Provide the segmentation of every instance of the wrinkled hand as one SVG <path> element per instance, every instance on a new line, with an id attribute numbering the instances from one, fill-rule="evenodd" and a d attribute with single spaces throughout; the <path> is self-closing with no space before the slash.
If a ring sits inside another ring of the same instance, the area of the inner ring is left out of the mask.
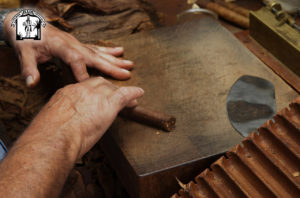
<path id="1" fill-rule="evenodd" d="M 40 75 L 36 64 L 48 62 L 53 57 L 59 58 L 71 67 L 75 77 L 80 82 L 88 78 L 89 76 L 87 72 L 86 66 L 93 67 L 114 78 L 122 80 L 130 78 L 130 73 L 128 70 L 133 67 L 133 63 L 128 60 L 122 60 L 115 57 L 121 55 L 123 52 L 123 47 L 118 47 L 114 48 L 104 47 L 80 43 L 78 40 L 68 33 L 62 31 L 47 23 L 46 28 L 42 28 L 41 40 L 16 40 L 16 32 L 15 28 L 11 27 L 11 18 L 18 12 L 12 12 L 7 15 L 4 22 L 4 33 L 5 39 L 14 49 L 20 61 L 22 73 L 26 80 L 27 85 L 30 87 L 34 87 L 39 81 Z"/>
<path id="2" fill-rule="evenodd" d="M 125 106 L 130 107 L 135 106 L 137 103 L 136 99 L 140 98 L 144 93 L 143 89 L 136 87 L 118 87 L 106 80 L 100 77 L 95 78 L 91 78 L 80 83 L 69 85 L 57 91 L 57 92 L 45 106 L 33 121 L 28 130 L 37 130 L 44 133 L 46 137 L 50 131 L 50 136 L 54 136 L 57 132 L 62 139 L 66 138 L 68 142 L 71 142 L 76 144 L 75 148 L 78 148 L 78 157 L 82 157 L 102 136 L 112 123 L 118 114 Z"/>

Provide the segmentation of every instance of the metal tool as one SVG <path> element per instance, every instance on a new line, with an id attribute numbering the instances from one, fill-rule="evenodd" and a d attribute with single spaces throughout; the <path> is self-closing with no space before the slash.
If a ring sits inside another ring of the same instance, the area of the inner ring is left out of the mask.
<path id="1" fill-rule="evenodd" d="M 197 3 L 193 4 L 191 9 L 186 10 L 176 16 L 179 23 L 184 22 L 198 18 L 207 15 L 213 16 L 216 20 L 219 16 L 243 28 L 249 28 L 249 10 L 245 9 L 234 4 L 227 3 L 220 0 L 215 1 L 215 2 L 207 0 L 198 0 Z M 201 8 L 199 6 L 200 4 Z"/>
<path id="2" fill-rule="evenodd" d="M 299 13 L 300 9 L 300 1 L 298 0 L 276 0 L 276 2 L 271 0 L 263 0 L 263 2 L 266 6 L 271 3 L 278 3 L 282 5 L 283 9 L 289 13 L 290 14 L 295 14 Z"/>
<path id="3" fill-rule="evenodd" d="M 282 8 L 280 4 L 276 3 L 271 3 L 266 7 L 264 7 L 259 10 L 254 12 L 250 12 L 250 30 L 249 30 L 251 37 L 271 53 L 278 59 L 286 66 L 296 74 L 300 77 L 300 68 L 299 64 L 300 60 L 300 28 L 296 24 L 294 18 L 285 12 Z"/>
<path id="4" fill-rule="evenodd" d="M 299 31 L 300 31 L 300 27 L 296 24 L 296 20 L 284 10 L 281 4 L 274 1 L 273 2 L 269 2 L 267 5 L 267 7 L 275 16 L 278 21 L 280 21 L 280 23 L 279 25 L 286 23 L 295 29 Z"/>
<path id="5" fill-rule="evenodd" d="M 237 11 L 238 6 L 234 5 L 230 5 L 226 4 L 226 5 L 220 3 L 220 1 L 212 2 L 214 1 L 206 0 L 198 0 L 197 2 L 199 6 L 210 10 L 216 13 L 222 18 L 243 28 L 249 28 L 249 17 L 242 15 L 240 13 L 241 8 L 238 9 L 239 11 L 238 13 Z"/>
<path id="6" fill-rule="evenodd" d="M 196 4 L 194 4 L 191 6 L 193 7 L 182 12 L 177 15 L 177 19 L 178 23 L 180 23 L 184 21 L 189 21 L 191 19 L 195 19 L 195 16 L 201 17 L 203 15 L 209 15 L 215 18 L 216 19 L 218 19 L 218 15 L 214 12 L 207 9 L 201 8 Z M 190 16 L 191 15 L 193 16 Z"/>
<path id="7" fill-rule="evenodd" d="M 7 147 L 6 147 L 8 144 L 8 140 L 6 139 L 8 139 L 5 133 L 6 133 L 5 130 L 1 124 L 0 126 L 0 163 L 3 160 L 6 155 L 6 154 L 8 151 Z"/>
<path id="8" fill-rule="evenodd" d="M 275 115 L 276 111 L 275 92 L 274 87 L 272 83 L 264 79 L 258 77 L 250 76 L 245 75 L 239 78 L 234 84 L 231 89 L 227 98 L 227 113 L 230 121 L 232 125 L 241 135 L 245 137 L 255 130 L 266 121 L 270 119 Z"/>

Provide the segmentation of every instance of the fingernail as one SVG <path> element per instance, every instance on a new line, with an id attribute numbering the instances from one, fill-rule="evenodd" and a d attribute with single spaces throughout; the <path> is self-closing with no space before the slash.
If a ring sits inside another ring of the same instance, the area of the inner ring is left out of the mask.
<path id="1" fill-rule="evenodd" d="M 136 99 L 132 101 L 126 106 L 130 108 L 131 108 L 136 106 L 138 103 L 138 101 Z"/>
<path id="2" fill-rule="evenodd" d="M 140 91 L 143 95 L 145 91 L 141 88 L 139 88 Z"/>
<path id="3" fill-rule="evenodd" d="M 114 49 L 118 51 L 124 50 L 123 49 L 123 47 L 115 47 Z"/>
<path id="4" fill-rule="evenodd" d="M 29 87 L 31 87 L 34 82 L 33 77 L 31 75 L 27 77 L 26 80 L 26 85 Z"/>
<path id="5" fill-rule="evenodd" d="M 134 63 L 132 61 L 128 60 L 123 60 L 124 63 L 128 65 L 132 65 Z"/>
<path id="6" fill-rule="evenodd" d="M 126 70 L 127 69 L 122 69 L 123 72 L 129 74 L 130 74 L 130 71 Z"/>

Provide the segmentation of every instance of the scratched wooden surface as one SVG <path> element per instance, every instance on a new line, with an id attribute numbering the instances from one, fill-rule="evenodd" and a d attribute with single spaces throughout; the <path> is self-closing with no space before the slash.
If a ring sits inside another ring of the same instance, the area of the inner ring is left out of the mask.
<path id="1" fill-rule="evenodd" d="M 115 82 L 124 85 L 136 85 L 142 87 L 145 91 L 145 95 L 140 101 L 140 105 L 172 114 L 177 118 L 176 129 L 169 134 L 122 118 L 118 118 L 102 141 L 106 141 L 104 145 L 106 153 L 118 153 L 110 156 L 115 168 L 119 167 L 118 174 L 124 177 L 122 170 L 135 174 L 130 184 L 125 180 L 132 176 L 125 176 L 122 180 L 130 191 L 137 191 L 130 194 L 136 197 L 162 197 L 170 195 L 171 186 L 176 185 L 175 176 L 180 171 L 169 174 L 168 171 L 175 167 L 184 169 L 192 162 L 200 162 L 210 156 L 224 152 L 240 142 L 242 138 L 231 126 L 226 114 L 226 98 L 230 88 L 241 75 L 253 75 L 267 79 L 275 85 L 277 109 L 281 109 L 297 96 L 297 93 L 252 54 L 228 31 L 212 18 L 205 19 L 170 27 L 166 27 L 148 32 L 139 33 L 125 38 L 113 40 L 114 44 L 120 44 L 126 48 L 126 57 L 135 62 L 135 68 L 132 72 L 132 77 L 129 81 L 121 82 Z M 170 176 L 168 182 L 160 181 L 153 179 L 158 171 L 160 175 L 164 174 Z M 123 157 L 124 161 L 120 164 L 114 157 Z M 136 185 L 139 186 L 135 189 L 128 186 Z M 147 183 L 147 177 L 153 181 Z"/>

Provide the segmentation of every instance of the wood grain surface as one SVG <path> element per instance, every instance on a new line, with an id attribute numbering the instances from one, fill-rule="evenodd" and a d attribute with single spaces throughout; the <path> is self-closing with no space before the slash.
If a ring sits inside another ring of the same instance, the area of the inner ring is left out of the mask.
<path id="1" fill-rule="evenodd" d="M 252 38 L 250 37 L 248 29 L 247 31 L 242 31 L 235 34 L 236 38 L 238 39 L 254 54 L 264 63 L 271 69 L 279 76 L 284 80 L 299 93 L 300 93 L 300 77 L 297 75 L 275 57 Z"/>
<path id="2" fill-rule="evenodd" d="M 226 108 L 226 97 L 233 83 L 242 75 L 251 75 L 265 78 L 274 84 L 276 97 L 277 109 L 281 109 L 299 95 L 242 45 L 235 37 L 212 18 L 207 18 L 179 25 L 136 34 L 128 37 L 111 41 L 126 48 L 125 56 L 135 62 L 135 68 L 132 72 L 132 77 L 129 81 L 115 82 L 120 85 L 134 85 L 142 87 L 145 91 L 145 95 L 140 101 L 140 105 L 145 106 L 171 114 L 177 118 L 176 128 L 173 132 L 168 133 L 121 118 L 117 119 L 102 140 L 104 149 L 117 171 L 132 197 L 163 197 L 172 195 L 177 187 L 175 177 L 180 177 L 180 173 L 184 172 L 188 175 L 189 166 L 197 163 L 200 167 L 203 160 L 224 152 L 240 142 L 242 138 L 232 127 L 227 117 Z M 163 175 L 164 180 L 158 179 Z"/>

